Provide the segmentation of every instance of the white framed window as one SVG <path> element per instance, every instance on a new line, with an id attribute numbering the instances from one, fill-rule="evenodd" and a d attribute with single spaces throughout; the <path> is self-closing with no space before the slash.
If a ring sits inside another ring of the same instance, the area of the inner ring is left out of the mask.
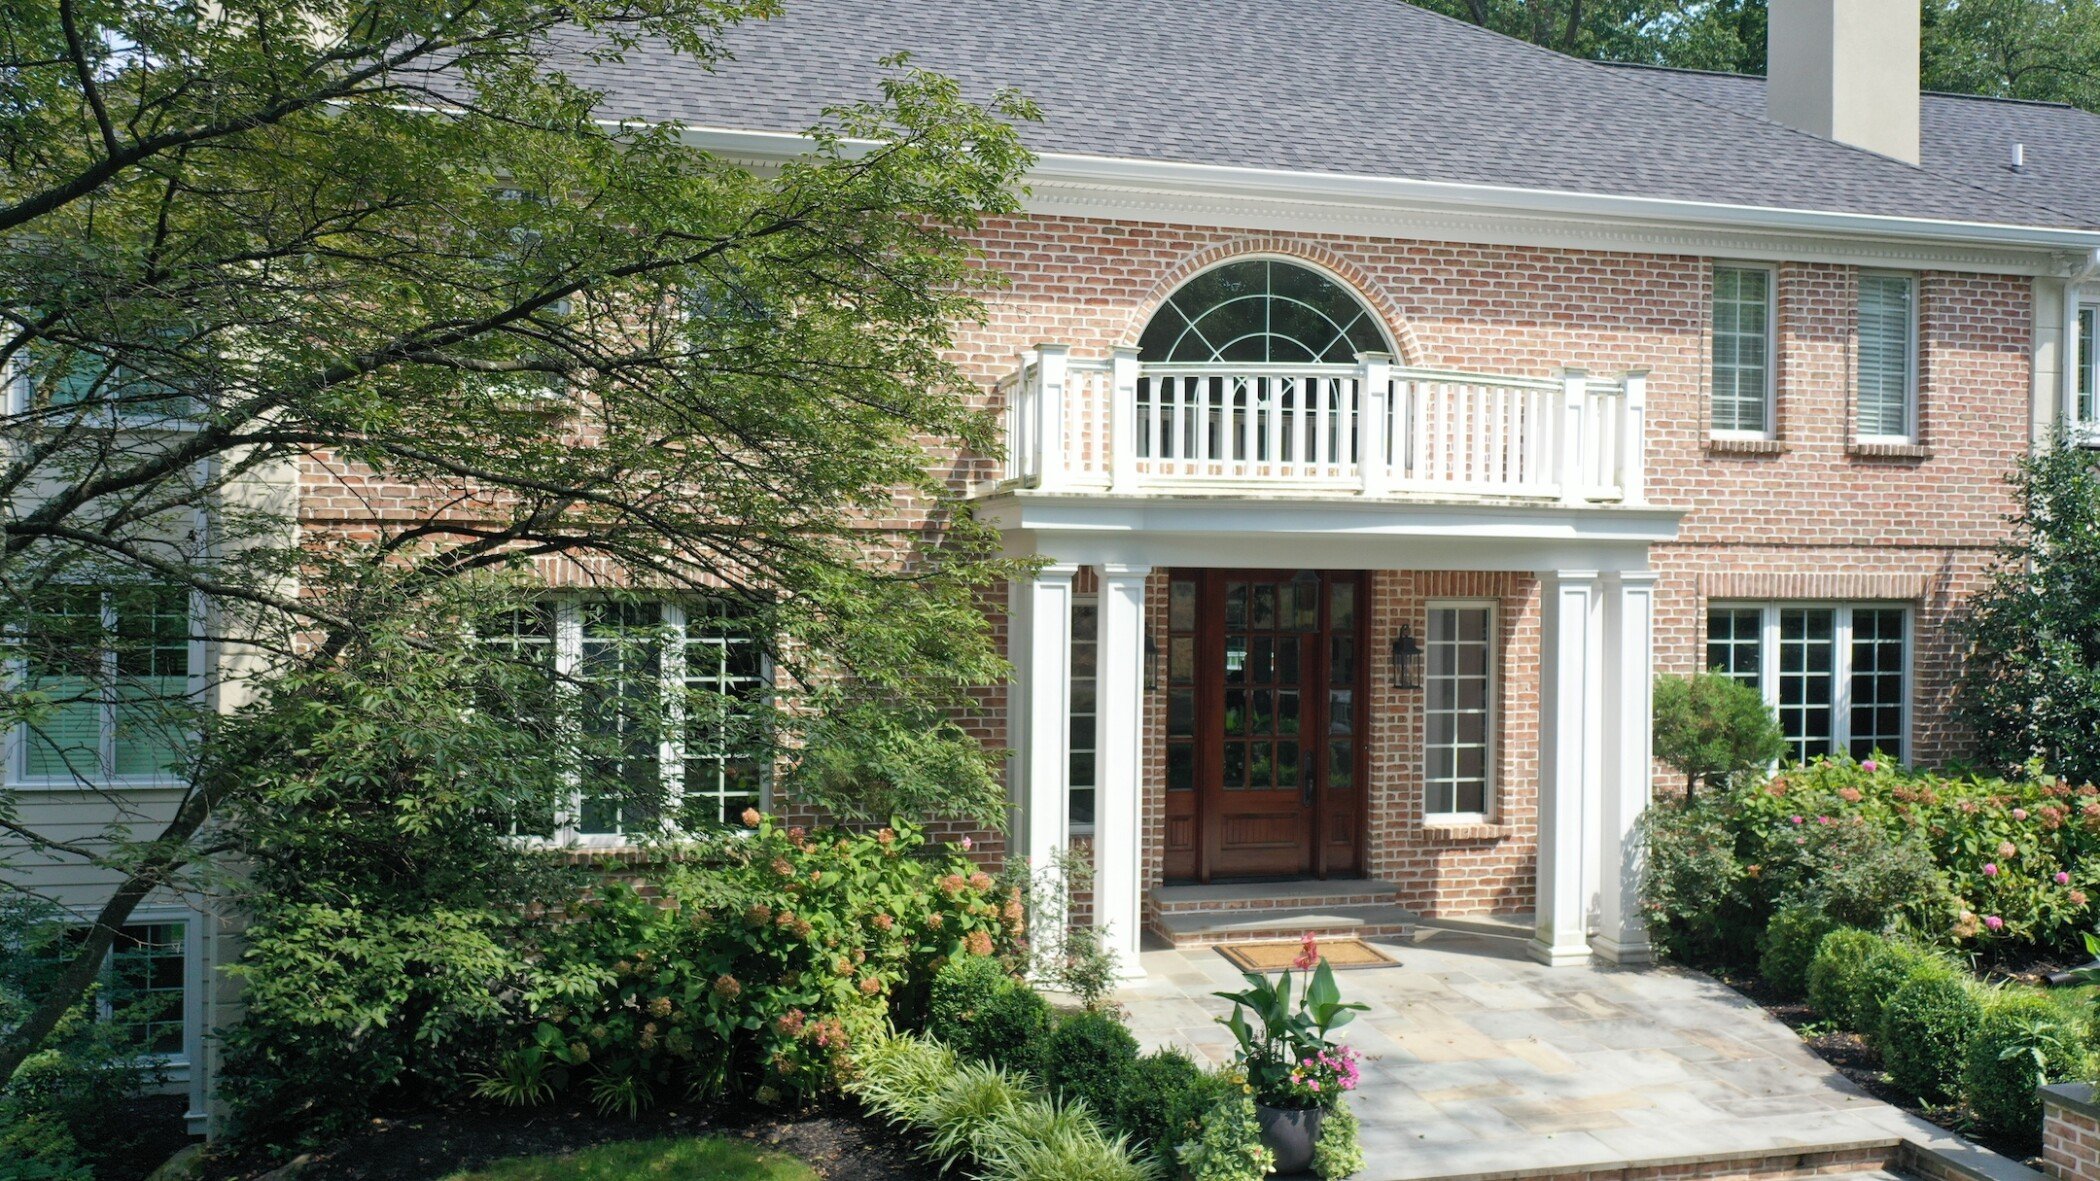
<path id="1" fill-rule="evenodd" d="M 84 785 L 135 787 L 180 785 L 205 658 L 195 600 L 185 588 L 147 585 L 111 588 L 60 584 L 45 589 L 8 639 L 14 683 L 44 699 L 36 716 L 13 727 L 6 744 L 9 780 L 20 787 L 76 787 Z"/>
<path id="2" fill-rule="evenodd" d="M 1068 756 L 1068 829 L 1074 835 L 1090 834 L 1094 829 L 1096 798 L 1096 735 L 1098 667 L 1098 595 L 1086 594 L 1073 596 L 1068 693 L 1070 725 Z"/>
<path id="3" fill-rule="evenodd" d="M 566 704 L 549 701 L 544 708 L 563 710 L 593 745 L 592 765 L 581 769 L 592 783 L 623 785 L 619 792 L 577 793 L 547 816 L 512 818 L 513 832 L 562 844 L 615 845 L 689 824 L 740 824 L 743 811 L 767 806 L 760 707 L 770 689 L 772 670 L 764 645 L 734 601 L 726 597 L 678 601 L 564 600 L 509 613 L 483 631 L 483 641 L 522 659 L 547 662 L 561 685 L 575 687 Z"/>
<path id="4" fill-rule="evenodd" d="M 1711 318 L 1712 358 L 1710 379 L 1710 431 L 1717 438 L 1771 438 L 1774 430 L 1775 312 L 1776 273 L 1770 267 L 1719 263 L 1714 268 Z"/>
<path id="5" fill-rule="evenodd" d="M 1758 688 L 1778 718 L 1796 763 L 1841 752 L 1860 760 L 1879 752 L 1899 762 L 1909 759 L 1911 633 L 1909 608 L 1896 604 L 1783 603 L 1715 603 L 1707 613 L 1707 668 Z"/>
<path id="6" fill-rule="evenodd" d="M 163 1082 L 180 1083 L 188 1080 L 189 1067 L 200 1052 L 207 975 L 197 937 L 201 928 L 196 911 L 177 905 L 142 905 L 120 927 L 105 960 L 94 995 L 96 1019 L 122 1025 L 127 1045 L 136 1049 L 140 1057 L 160 1068 Z M 61 940 L 49 949 L 48 965 L 55 972 L 87 933 L 86 922 L 67 923 Z"/>
<path id="7" fill-rule="evenodd" d="M 2100 303 L 2076 303 L 2074 314 L 2070 380 L 2064 409 L 2067 433 L 2075 440 L 2089 446 L 2100 442 Z"/>
<path id="8" fill-rule="evenodd" d="M 1858 278 L 1857 315 L 1856 434 L 1860 441 L 1874 443 L 1910 443 L 1916 439 L 1917 375 L 1917 279 L 1911 275 L 1862 271 Z"/>
<path id="9" fill-rule="evenodd" d="M 1495 679 L 1495 607 L 1492 602 L 1434 601 L 1427 604 L 1423 716 L 1425 725 L 1424 754 L 1425 815 L 1433 822 L 1483 821 L 1492 813 L 1497 694 Z"/>

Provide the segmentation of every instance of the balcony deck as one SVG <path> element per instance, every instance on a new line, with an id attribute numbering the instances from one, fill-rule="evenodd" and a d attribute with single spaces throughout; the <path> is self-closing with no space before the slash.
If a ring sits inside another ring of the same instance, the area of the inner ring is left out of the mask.
<path id="1" fill-rule="evenodd" d="M 1399 367 L 1381 354 L 1362 354 L 1356 364 L 1146 364 L 1126 348 L 1105 359 L 1074 359 L 1063 346 L 1043 345 L 1027 353 L 998 389 L 1006 418 L 1008 453 L 1005 477 L 984 495 L 1019 489 L 1139 497 L 1262 495 L 1358 501 L 1474 501 L 1569 505 L 1643 504 L 1645 370 L 1605 379 L 1571 368 L 1550 379 Z"/>

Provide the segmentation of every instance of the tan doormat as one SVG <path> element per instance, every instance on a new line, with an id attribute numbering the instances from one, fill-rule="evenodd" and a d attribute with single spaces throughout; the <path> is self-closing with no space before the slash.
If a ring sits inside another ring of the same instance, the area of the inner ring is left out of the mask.
<path id="1" fill-rule="evenodd" d="M 1244 971 L 1271 972 L 1292 967 L 1302 950 L 1300 941 L 1219 944 L 1217 951 Z M 1359 939 L 1345 938 L 1317 941 L 1318 955 L 1334 970 L 1396 966 L 1399 961 Z"/>

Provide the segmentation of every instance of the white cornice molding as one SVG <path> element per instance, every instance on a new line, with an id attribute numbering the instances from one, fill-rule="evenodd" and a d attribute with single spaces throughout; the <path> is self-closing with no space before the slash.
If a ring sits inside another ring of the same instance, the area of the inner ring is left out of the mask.
<path id="1" fill-rule="evenodd" d="M 1720 203 L 1380 177 L 1043 153 L 1028 177 L 1024 208 L 1041 215 L 1150 221 L 1268 231 L 1302 231 L 1461 242 L 2062 276 L 2100 243 L 2100 231 L 1735 205 Z M 811 141 L 798 134 L 687 128 L 685 141 L 730 159 L 758 167 L 807 152 Z"/>

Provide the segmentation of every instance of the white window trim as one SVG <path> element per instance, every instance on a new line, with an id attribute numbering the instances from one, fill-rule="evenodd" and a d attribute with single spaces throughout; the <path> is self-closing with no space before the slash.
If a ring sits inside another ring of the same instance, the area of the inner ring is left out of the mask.
<path id="1" fill-rule="evenodd" d="M 1777 663 L 1780 640 L 1780 612 L 1785 609 L 1828 609 L 1833 611 L 1833 647 L 1832 754 L 1846 754 L 1849 748 L 1852 702 L 1852 613 L 1855 609 L 1900 610 L 1903 622 L 1899 694 L 1901 758 L 1904 763 L 1915 762 L 1913 719 L 1915 644 L 1915 610 L 1910 602 L 1890 600 L 1741 600 L 1719 599 L 1708 601 L 1705 610 L 1760 610 L 1759 690 L 1776 717 L 1780 705 Z M 1707 642 L 1702 612 L 1701 660 Z"/>
<path id="2" fill-rule="evenodd" d="M 2095 341 L 2100 345 L 2100 292 L 2091 292 L 2081 295 L 2074 289 L 2066 301 L 2068 306 L 2064 353 L 2070 363 L 2063 366 L 2060 415 L 2068 437 L 2075 444 L 2088 447 L 2100 447 L 2100 347 L 2096 347 L 2094 357 L 2082 356 L 2080 346 L 2080 320 L 2084 311 L 2093 310 L 2096 320 Z M 2095 418 L 2082 421 L 2078 415 L 2079 381 L 2082 370 L 2092 373 L 2095 393 Z"/>
<path id="3" fill-rule="evenodd" d="M 179 1053 L 149 1053 L 140 1055 L 137 1061 L 159 1067 L 162 1083 L 172 1086 L 190 1082 L 192 1064 L 203 1060 L 205 1028 L 204 1005 L 211 974 L 202 947 L 203 915 L 193 907 L 172 903 L 149 903 L 137 906 L 121 925 L 134 926 L 162 923 L 184 924 L 182 1021 L 183 1047 Z M 93 925 L 93 914 L 69 913 L 59 920 L 69 931 Z M 97 999 L 97 1020 L 107 1020 L 112 1013 L 106 996 Z M 103 971 L 107 971 L 113 951 L 105 954 Z"/>
<path id="4" fill-rule="evenodd" d="M 1425 647 L 1424 696 L 1420 713 L 1422 809 L 1424 827 L 1463 827 L 1498 823 L 1499 811 L 1499 770 L 1502 681 L 1499 600 L 1492 598 L 1442 598 L 1425 600 L 1422 635 Z M 1426 695 L 1426 649 L 1429 633 L 1427 622 L 1432 612 L 1445 609 L 1484 609 L 1487 614 L 1485 633 L 1487 682 L 1484 769 L 1483 811 L 1473 812 L 1431 812 L 1427 766 L 1429 710 Z"/>
<path id="5" fill-rule="evenodd" d="M 514 839 L 533 846 L 598 851 L 617 851 L 636 848 L 638 832 L 588 833 L 580 831 L 582 803 L 579 776 L 572 776 L 572 790 L 556 808 L 551 835 L 521 835 Z M 554 600 L 551 621 L 555 674 L 569 684 L 581 671 L 583 643 L 583 608 L 590 599 L 570 597 Z M 681 768 L 684 754 L 681 739 L 667 738 L 658 744 L 658 764 L 665 791 L 663 816 L 656 836 L 674 836 L 678 831 L 672 820 L 683 801 Z M 673 597 L 655 601 L 662 611 L 661 625 L 678 630 L 679 642 L 663 644 L 659 660 L 659 686 L 683 686 L 686 614 L 684 604 Z M 770 765 L 760 766 L 758 808 L 764 812 L 772 806 L 773 773 Z M 759 677 L 769 690 L 763 697 L 769 699 L 775 669 L 770 655 L 762 652 Z M 669 729 L 682 735 L 679 697 L 673 695 Z"/>
<path id="6" fill-rule="evenodd" d="M 1877 269 L 1866 269 L 1859 272 L 1859 279 L 1875 278 L 1903 280 L 1910 289 L 1908 335 L 1904 382 L 1904 417 L 1906 432 L 1894 435 L 1870 434 L 1859 431 L 1861 417 L 1859 367 L 1856 343 L 1860 289 L 1857 283 L 1854 292 L 1855 353 L 1852 364 L 1853 405 L 1852 410 L 1852 433 L 1856 443 L 1868 445 L 1912 445 L 1919 437 L 1920 405 L 1919 379 L 1922 344 L 1920 333 L 1920 312 L 1922 285 L 1916 273 Z"/>
<path id="7" fill-rule="evenodd" d="M 1773 264 L 1716 259 L 1707 268 L 1709 306 L 1705 328 L 1707 343 L 1706 382 L 1707 386 L 1706 413 L 1709 439 L 1729 441 L 1736 440 L 1765 441 L 1777 439 L 1778 320 L 1777 301 L 1779 290 L 1778 268 Z M 1714 425 L 1714 408 L 1716 365 L 1713 348 L 1714 337 L 1713 306 L 1718 298 L 1717 272 L 1722 269 L 1762 271 L 1767 275 L 1766 308 L 1764 407 L 1765 428 L 1761 430 L 1722 429 Z"/>
<path id="8" fill-rule="evenodd" d="M 101 730 L 95 775 L 85 777 L 77 775 L 31 776 L 27 770 L 30 737 L 27 722 L 7 727 L 0 740 L 4 750 L 6 788 L 17 791 L 56 792 L 106 789 L 130 791 L 179 790 L 189 785 L 185 776 L 161 775 L 142 778 L 115 774 L 114 703 L 105 702 L 99 705 Z M 187 694 L 194 702 L 204 702 L 208 689 L 208 649 L 204 596 L 193 591 L 189 596 L 190 633 L 187 658 Z M 4 664 L 4 678 L 10 686 L 20 686 L 28 680 L 27 658 L 18 658 Z M 100 590 L 103 627 L 112 633 L 117 625 L 111 587 Z M 99 664 L 105 684 L 115 684 L 117 655 L 113 647 L 102 651 Z"/>

